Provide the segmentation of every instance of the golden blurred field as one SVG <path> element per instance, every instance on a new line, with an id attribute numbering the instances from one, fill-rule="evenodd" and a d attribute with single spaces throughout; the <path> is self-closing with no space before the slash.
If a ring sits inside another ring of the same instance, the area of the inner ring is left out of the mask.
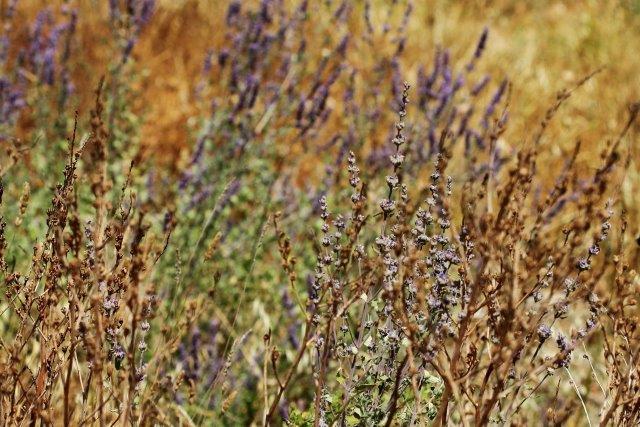
<path id="1" fill-rule="evenodd" d="M 469 55 L 483 27 L 488 26 L 491 31 L 483 67 L 494 76 L 504 75 L 513 83 L 509 135 L 523 136 L 539 120 L 557 92 L 600 66 L 606 68 L 575 95 L 558 120 L 553 121 L 548 139 L 561 138 L 550 145 L 550 156 L 563 156 L 565 146 L 579 138 L 596 159 L 599 144 L 619 127 L 628 103 L 640 97 L 640 57 L 633 52 L 640 43 L 640 15 L 634 10 L 632 2 L 614 1 L 417 1 L 407 32 L 407 46 L 402 58 L 406 66 L 415 74 L 417 61 L 428 62 L 437 45 L 450 47 L 454 58 Z M 194 100 L 194 91 L 201 78 L 202 63 L 208 49 L 216 50 L 224 41 L 223 23 L 227 2 L 215 0 L 160 0 L 152 24 L 146 28 L 134 50 L 136 66 L 145 76 L 139 84 L 140 95 L 136 110 L 145 112 L 144 143 L 162 152 L 165 160 L 171 161 L 178 150 L 189 143 L 189 117 L 206 107 Z M 108 60 L 102 41 L 109 36 L 106 1 L 77 0 L 69 3 L 79 6 L 78 40 L 83 66 L 78 80 L 87 85 L 76 88 L 81 100 L 79 109 L 86 107 Z M 320 46 L 314 54 L 323 55 L 322 44 L 339 39 L 343 34 L 333 34 L 330 13 L 316 13 L 309 29 Z M 29 20 L 46 5 L 56 10 L 64 1 L 26 0 L 18 3 L 18 19 Z M 372 67 L 374 52 L 362 45 L 362 49 L 350 50 L 350 60 L 363 70 Z M 384 19 L 384 1 L 376 1 L 373 8 L 372 19 Z M 362 31 L 362 23 L 353 18 L 349 26 L 352 32 Z M 325 10 L 327 1 L 313 1 L 310 9 Z M 340 96 L 339 89 L 333 91 L 329 104 L 335 104 Z M 354 7 L 362 7 L 361 2 L 354 1 Z"/>
<path id="2" fill-rule="evenodd" d="M 558 168 L 578 140 L 582 142 L 582 151 L 577 161 L 577 168 L 589 172 L 599 166 L 601 150 L 623 125 L 629 104 L 640 99 L 640 57 L 634 53 L 634 46 L 640 46 L 640 5 L 633 1 L 437 1 L 413 1 L 413 10 L 406 29 L 406 48 L 400 57 L 406 80 L 414 83 L 419 65 L 432 63 L 435 48 L 450 48 L 453 62 L 462 62 L 470 56 L 484 27 L 490 28 L 489 40 L 479 68 L 496 83 L 505 77 L 511 84 L 508 128 L 500 143 L 505 147 L 518 147 L 525 144 L 560 90 L 570 87 L 586 75 L 598 69 L 603 69 L 575 93 L 550 124 L 540 158 Z M 202 71 L 207 52 L 217 52 L 230 43 L 224 20 L 229 1 L 211 0 L 158 0 L 153 20 L 143 31 L 132 53 L 135 96 L 130 108 L 142 118 L 141 142 L 154 159 L 170 169 L 177 170 L 187 154 L 184 149 L 193 145 L 199 124 L 196 118 L 206 116 L 210 106 L 204 99 L 218 96 L 225 100 L 224 88 L 215 84 L 216 75 L 204 77 Z M 90 110 L 98 80 L 108 72 L 109 62 L 114 54 L 107 1 L 88 0 L 56 1 L 25 0 L 18 2 L 17 22 L 31 22 L 43 7 L 59 13 L 66 4 L 78 9 L 78 28 L 74 49 L 79 65 L 73 68 L 77 110 Z M 313 19 L 305 22 L 310 63 L 322 61 L 346 34 L 359 36 L 352 39 L 353 46 L 347 52 L 347 61 L 358 70 L 356 85 L 362 87 L 372 84 L 374 68 L 383 58 L 391 56 L 395 47 L 394 29 L 386 33 L 377 31 L 369 44 L 364 42 L 365 25 L 362 18 L 365 1 L 345 2 L 352 10 L 346 29 L 334 26 L 332 13 L 341 2 L 323 0 L 310 2 Z M 331 89 L 327 103 L 334 111 L 317 135 L 308 138 L 312 144 L 323 145 L 336 133 L 349 127 L 340 115 L 346 78 L 341 78 Z M 283 140 L 288 156 L 293 156 L 302 177 L 317 176 L 318 166 L 313 155 L 306 152 L 294 137 L 284 135 Z M 637 209 L 632 196 L 638 189 L 638 148 L 628 145 L 632 175 L 624 180 L 624 196 L 628 210 L 634 215 Z M 399 23 L 407 1 L 392 9 L 386 1 L 376 0 L 371 3 L 371 21 L 381 26 L 385 21 Z M 371 125 L 374 129 L 369 135 L 371 145 L 383 146 L 393 115 Z M 208 79 L 212 82 L 198 98 L 195 90 Z M 21 25 L 15 29 L 26 39 L 29 25 Z M 243 8 L 255 8 L 259 1 L 241 1 Z M 298 2 L 286 0 L 284 4 L 292 10 Z M 24 132 L 32 127 L 32 123 L 22 122 Z"/>
<path id="3" fill-rule="evenodd" d="M 603 70 L 574 94 L 548 128 L 541 158 L 559 168 L 577 140 L 582 141 L 582 152 L 577 163 L 579 169 L 592 170 L 599 166 L 600 152 L 621 127 L 626 118 L 628 106 L 640 98 L 640 57 L 634 54 L 634 46 L 640 45 L 640 6 L 631 1 L 415 1 L 406 30 L 406 48 L 400 57 L 407 81 L 415 81 L 419 64 L 431 64 L 436 47 L 450 48 L 453 62 L 462 62 L 473 52 L 478 36 L 486 26 L 490 29 L 489 41 L 480 65 L 481 72 L 492 76 L 493 83 L 504 77 L 512 84 L 508 129 L 501 142 L 506 148 L 524 145 L 560 90 L 570 87 L 584 76 L 598 69 Z M 153 20 L 143 31 L 133 50 L 134 88 L 136 92 L 131 109 L 142 118 L 141 140 L 153 158 L 171 169 L 178 168 L 177 162 L 185 156 L 184 148 L 192 146 L 198 125 L 196 118 L 207 115 L 209 104 L 202 99 L 225 95 L 222 88 L 210 83 L 201 97 L 196 96 L 196 90 L 206 79 L 201 72 L 207 52 L 217 53 L 229 42 L 224 20 L 229 1 L 209 0 L 158 0 Z M 78 28 L 74 49 L 79 65 L 73 68 L 77 109 L 86 112 L 92 104 L 95 88 L 101 76 L 106 75 L 113 51 L 107 1 L 85 0 L 61 1 L 28 0 L 18 2 L 17 22 L 32 22 L 38 12 L 46 7 L 59 14 L 65 4 L 78 8 Z M 314 18 L 305 23 L 309 56 L 319 62 L 347 33 L 342 27 L 336 32 L 331 13 L 341 2 L 322 0 L 309 3 Z M 393 29 L 387 33 L 377 32 L 370 44 L 354 38 L 355 47 L 347 50 L 347 61 L 358 70 L 356 86 L 368 86 L 374 69 L 384 55 L 390 56 L 395 48 Z M 328 122 L 312 140 L 312 144 L 324 144 L 337 132 L 348 127 L 340 115 L 346 78 L 341 78 L 332 89 L 326 104 L 334 110 Z M 371 19 L 374 25 L 387 21 L 399 23 L 404 6 L 391 8 L 387 2 L 378 0 L 371 3 Z M 296 158 L 303 176 L 308 176 L 318 169 L 314 155 L 305 155 L 304 150 L 285 137 L 288 153 Z M 363 35 L 365 31 L 363 19 L 364 1 L 346 2 L 353 10 L 347 24 L 350 35 Z M 370 135 L 372 145 L 383 145 L 391 122 L 385 118 Z M 636 190 L 638 178 L 625 180 L 625 197 L 631 197 Z M 255 8 L 259 1 L 242 1 L 243 8 Z M 633 146 L 630 155 L 634 164 L 640 152 Z M 26 38 L 29 25 L 16 28 Z M 285 0 L 292 10 L 298 2 Z M 24 131 L 33 124 L 22 122 Z"/>

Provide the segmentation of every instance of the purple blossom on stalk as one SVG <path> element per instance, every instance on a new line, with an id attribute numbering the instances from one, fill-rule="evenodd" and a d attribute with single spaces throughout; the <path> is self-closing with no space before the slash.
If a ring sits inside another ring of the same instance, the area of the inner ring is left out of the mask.
<path id="1" fill-rule="evenodd" d="M 471 117 L 474 111 L 474 109 L 472 105 L 462 116 L 459 126 L 458 130 L 457 135 L 460 136 L 464 135 L 467 129 L 468 124 Z"/>
<path id="2" fill-rule="evenodd" d="M 576 289 L 578 284 L 575 279 L 569 278 L 568 278 L 564 280 L 565 293 L 567 296 L 571 294 Z"/>
<path id="3" fill-rule="evenodd" d="M 119 19 L 120 15 L 118 0 L 109 0 L 109 5 L 110 17 L 112 22 L 116 22 Z"/>
<path id="4" fill-rule="evenodd" d="M 475 52 L 474 54 L 474 58 L 480 58 L 485 47 L 488 36 L 489 31 L 487 27 L 485 27 L 482 33 Z"/>
<path id="5" fill-rule="evenodd" d="M 427 80 L 427 76 L 425 75 L 425 71 L 424 66 L 421 65 L 418 70 L 417 77 L 417 84 L 418 104 L 421 109 L 425 108 L 429 91 L 426 84 Z"/>
<path id="6" fill-rule="evenodd" d="M 559 349 L 564 355 L 557 361 L 556 366 L 559 367 L 568 367 L 570 363 L 571 359 L 571 354 L 572 350 L 571 345 L 568 339 L 562 334 L 558 334 L 556 338 L 556 342 Z"/>
<path id="7" fill-rule="evenodd" d="M 403 15 L 400 27 L 405 32 L 407 28 L 409 23 L 409 20 L 413 12 L 413 7 L 414 7 L 412 2 L 408 2 L 408 3 L 404 12 Z"/>
<path id="8" fill-rule="evenodd" d="M 281 418 L 287 422 L 288 425 L 289 421 L 289 404 L 288 402 L 284 397 L 278 405 L 278 410 L 281 417 Z"/>
<path id="9" fill-rule="evenodd" d="M 51 20 L 51 14 L 48 8 L 43 9 L 45 10 L 40 11 L 36 17 L 35 23 L 32 28 L 31 37 L 30 53 L 30 57 L 35 57 L 40 51 L 42 47 L 43 41 L 43 34 L 44 28 Z"/>
<path id="10" fill-rule="evenodd" d="M 55 60 L 56 48 L 54 40 L 50 40 L 50 42 L 44 51 L 42 55 L 41 72 L 41 79 L 45 84 L 52 85 L 54 84 L 55 76 Z"/>
<path id="11" fill-rule="evenodd" d="M 63 24 L 57 25 L 51 32 L 48 38 L 45 42 L 46 47 L 43 56 L 43 63 L 40 80 L 46 84 L 53 85 L 56 78 L 56 68 L 59 68 L 60 92 L 60 96 L 58 102 L 58 107 L 60 111 L 64 111 L 67 99 L 74 90 L 74 85 L 71 79 L 68 67 L 68 63 L 71 56 L 71 42 L 76 31 L 77 19 L 77 10 L 69 8 L 66 4 L 62 6 L 62 11 L 64 15 L 68 16 L 68 22 Z M 61 43 L 60 49 L 56 46 Z"/>
<path id="12" fill-rule="evenodd" d="M 348 14 L 347 1 L 343 0 L 335 11 L 333 15 L 333 19 L 336 21 L 343 21 L 343 20 Z"/>
<path id="13" fill-rule="evenodd" d="M 481 57 L 484 50 L 485 49 L 489 31 L 487 27 L 485 27 L 481 35 L 475 50 L 473 57 L 466 67 L 467 73 L 473 70 L 475 66 L 475 62 Z"/>
<path id="14" fill-rule="evenodd" d="M 336 49 L 336 53 L 341 56 L 345 56 L 346 50 L 349 44 L 350 39 L 349 35 L 345 35 L 341 40 Z"/>
<path id="15" fill-rule="evenodd" d="M 272 19 L 269 10 L 270 5 L 271 7 L 271 0 L 262 0 L 261 4 L 260 5 L 260 17 L 263 22 L 267 23 L 271 23 Z"/>
<path id="16" fill-rule="evenodd" d="M 221 68 L 225 66 L 229 57 L 229 51 L 226 47 L 219 52 L 217 57 L 218 63 L 218 64 Z"/>
<path id="17" fill-rule="evenodd" d="M 246 79 L 244 87 L 240 94 L 239 100 L 235 108 L 236 113 L 244 109 L 251 109 L 254 105 L 258 94 L 259 88 L 260 83 L 257 77 L 252 74 L 249 74 Z"/>
<path id="18" fill-rule="evenodd" d="M 215 319 L 201 327 L 195 326 L 187 337 L 182 341 L 178 347 L 177 361 L 181 366 L 184 371 L 185 378 L 194 383 L 200 384 L 206 387 L 210 387 L 215 380 L 223 364 L 223 360 L 219 357 L 217 347 L 217 335 L 219 331 L 219 321 Z"/>
<path id="19" fill-rule="evenodd" d="M 191 355 L 193 362 L 193 368 L 195 372 L 198 372 L 200 367 L 199 360 L 199 356 L 201 345 L 201 334 L 200 329 L 196 327 L 193 332 L 191 338 L 191 343 L 190 349 Z"/>
<path id="20" fill-rule="evenodd" d="M 427 88 L 430 89 L 437 79 L 438 75 L 440 75 L 442 69 L 444 65 L 444 58 L 443 53 L 440 47 L 437 47 L 435 54 L 435 64 L 431 74 L 429 76 L 425 82 Z"/>
<path id="21" fill-rule="evenodd" d="M 69 15 L 69 21 L 67 24 L 65 29 L 67 33 L 67 37 L 65 46 L 63 54 L 63 60 L 65 61 L 69 59 L 70 53 L 70 42 L 72 37 L 75 33 L 77 28 L 78 13 L 77 9 L 73 9 L 69 10 L 68 8 L 64 8 L 65 13 Z"/>
<path id="22" fill-rule="evenodd" d="M 28 55 L 28 63 L 31 67 L 33 73 L 39 76 L 40 79 L 44 84 L 53 85 L 55 76 L 55 60 L 57 45 L 61 33 L 66 26 L 60 25 L 53 29 L 48 37 L 45 34 L 45 27 L 51 24 L 52 18 L 49 9 L 45 9 L 38 14 L 31 33 L 31 40 L 27 55 Z"/>
<path id="23" fill-rule="evenodd" d="M 442 74 L 443 82 L 440 88 L 438 95 L 440 102 L 437 108 L 433 114 L 433 118 L 439 117 L 444 110 L 446 106 L 451 98 L 454 92 L 454 88 L 452 84 L 452 79 L 451 70 L 448 66 L 449 60 L 449 55 L 448 50 L 444 52 L 443 66 L 444 68 Z"/>
<path id="24" fill-rule="evenodd" d="M 463 138 L 465 149 L 465 153 L 470 154 L 471 150 L 474 145 L 481 149 L 486 147 L 484 132 L 475 128 L 471 125 L 473 116 L 479 109 L 474 100 L 487 86 L 490 81 L 489 76 L 485 76 L 471 86 L 465 89 L 469 73 L 486 48 L 488 29 L 485 28 L 479 39 L 472 59 L 460 73 L 451 64 L 449 52 L 445 49 L 437 48 L 431 72 L 427 73 L 422 65 L 418 70 L 418 107 L 425 113 L 428 124 L 425 137 L 428 143 L 429 153 L 425 151 L 426 145 L 416 144 L 412 149 L 417 151 L 416 159 L 425 160 L 437 152 L 440 136 L 445 135 L 452 135 L 452 144 Z M 479 122 L 479 129 L 487 129 L 491 118 L 504 95 L 507 87 L 506 79 L 493 95 L 481 114 Z M 462 105 L 462 99 L 458 102 L 458 93 L 466 90 L 462 98 L 471 98 L 471 105 Z M 502 126 L 508 118 L 506 113 L 499 118 L 499 122 Z M 502 164 L 502 159 L 492 154 L 498 162 L 494 166 Z M 480 169 L 487 169 L 492 165 L 480 165 Z"/>
<path id="25" fill-rule="evenodd" d="M 577 261 L 576 266 L 577 267 L 579 271 L 585 271 L 589 269 L 590 269 L 591 265 L 590 264 L 590 260 L 587 258 L 582 258 Z"/>
<path id="26" fill-rule="evenodd" d="M 25 77 L 29 72 L 38 77 L 38 83 L 50 86 L 55 83 L 58 67 L 62 84 L 61 89 L 60 106 L 63 107 L 66 99 L 73 89 L 73 85 L 69 77 L 65 64 L 70 54 L 70 41 L 75 31 L 77 19 L 77 12 L 63 5 L 63 13 L 69 16 L 69 21 L 52 27 L 53 21 L 51 11 L 47 8 L 39 12 L 31 28 L 28 47 L 19 53 L 16 81 L 12 81 L 8 75 L 0 80 L 0 124 L 12 123 L 18 111 L 26 106 L 24 95 L 30 83 Z M 10 42 L 7 33 L 9 27 L 5 27 L 5 32 L 0 39 L 0 62 L 6 65 L 8 51 Z M 5 19 L 10 19 L 14 13 L 16 1 L 11 1 L 7 7 L 5 14 Z M 63 50 L 59 52 L 61 37 L 66 33 L 67 35 Z"/>
<path id="27" fill-rule="evenodd" d="M 471 95 L 476 96 L 486 87 L 490 80 L 490 77 L 486 74 L 479 82 L 475 84 L 471 90 Z"/>
<path id="28" fill-rule="evenodd" d="M 19 111 L 27 105 L 23 97 L 23 93 L 17 85 L 13 84 L 5 77 L 0 77 L 0 124 L 6 124 L 11 123 Z"/>
<path id="29" fill-rule="evenodd" d="M 123 48 L 122 53 L 122 59 L 121 64 L 125 64 L 129 58 L 134 47 L 137 41 L 137 37 L 134 36 L 127 39 Z"/>
<path id="30" fill-rule="evenodd" d="M 453 93 L 455 93 L 464 85 L 465 81 L 465 79 L 463 75 L 462 74 L 458 74 L 452 88 Z"/>
<path id="31" fill-rule="evenodd" d="M 155 195 L 155 184 L 156 176 L 155 169 L 152 167 L 146 175 L 145 185 L 147 192 L 149 200 L 153 200 Z"/>
<path id="32" fill-rule="evenodd" d="M 226 24 L 229 26 L 233 25 L 237 16 L 240 14 L 241 10 L 241 2 L 236 0 L 234 0 L 229 6 L 227 10 L 226 20 Z"/>
<path id="33" fill-rule="evenodd" d="M 541 342 L 545 341 L 551 336 L 552 332 L 549 326 L 542 324 L 544 325 L 540 325 L 537 331 L 538 337 Z"/>
<path id="34" fill-rule="evenodd" d="M 490 102 L 487 107 L 482 120 L 482 124 L 483 128 L 487 129 L 489 125 L 489 120 L 495 111 L 496 107 L 500 102 L 505 92 L 507 87 L 508 82 L 505 78 L 501 84 L 494 94 Z"/>
<path id="35" fill-rule="evenodd" d="M 142 364 L 138 367 L 136 367 L 135 372 L 134 378 L 138 384 L 142 382 L 147 377 L 146 372 L 147 364 Z"/>
<path id="36" fill-rule="evenodd" d="M 437 144 L 438 144 L 436 135 L 434 127 L 432 126 L 429 130 L 428 136 L 429 148 L 429 155 L 431 155 L 437 151 Z"/>
<path id="37" fill-rule="evenodd" d="M 5 64 L 8 58 L 8 54 L 10 43 L 8 36 L 4 34 L 0 36 L 0 64 Z"/>
<path id="38" fill-rule="evenodd" d="M 294 304 L 289 294 L 285 288 L 282 293 L 281 297 L 283 306 L 287 317 L 293 321 L 290 324 L 287 329 L 287 337 L 289 342 L 293 349 L 297 349 L 299 345 L 298 333 L 300 326 L 299 322 L 295 320 L 296 316 L 294 308 Z"/>
<path id="39" fill-rule="evenodd" d="M 137 0 L 136 11 L 134 19 L 135 23 L 139 30 L 140 30 L 149 23 L 155 11 L 155 0 Z"/>
<path id="40" fill-rule="evenodd" d="M 171 225 L 173 221 L 173 214 L 171 211 L 167 211 L 164 216 L 162 230 L 163 228 L 163 233 L 166 233 Z"/>
<path id="41" fill-rule="evenodd" d="M 150 22 L 155 10 L 156 0 L 128 0 L 126 3 L 126 14 L 131 17 L 132 24 L 129 33 L 124 41 L 122 49 L 122 55 L 121 64 L 125 64 L 130 57 L 132 51 L 139 38 L 140 34 L 144 28 Z M 114 25 L 120 18 L 121 14 L 119 1 L 115 0 L 109 0 L 110 17 Z"/>
<path id="42" fill-rule="evenodd" d="M 474 141 L 477 147 L 481 148 L 482 150 L 485 146 L 484 140 L 480 134 L 476 131 L 472 129 L 469 129 L 466 134 L 469 138 L 469 142 Z"/>
<path id="43" fill-rule="evenodd" d="M 124 359 L 126 355 L 124 349 L 121 344 L 116 343 L 112 353 L 114 358 L 115 358 L 116 367 L 119 367 L 121 363 Z"/>
<path id="44" fill-rule="evenodd" d="M 209 74 L 212 68 L 212 61 L 214 52 L 213 49 L 209 49 L 206 54 L 203 63 L 203 67 L 202 74 L 205 75 L 205 76 Z"/>
<path id="45" fill-rule="evenodd" d="M 561 334 L 558 334 L 556 340 L 558 346 L 561 351 L 565 352 L 569 350 L 569 343 L 565 336 Z"/>

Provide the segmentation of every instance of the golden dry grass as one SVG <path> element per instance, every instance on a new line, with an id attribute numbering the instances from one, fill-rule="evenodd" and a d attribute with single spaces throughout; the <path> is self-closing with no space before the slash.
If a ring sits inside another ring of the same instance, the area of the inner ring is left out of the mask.
<path id="1" fill-rule="evenodd" d="M 529 132 L 541 119 L 558 91 L 573 84 L 583 76 L 601 67 L 603 71 L 577 91 L 548 129 L 542 158 L 558 166 L 577 140 L 582 140 L 583 152 L 577 161 L 581 169 L 594 169 L 599 163 L 599 154 L 608 138 L 612 137 L 625 119 L 628 104 L 640 98 L 640 57 L 633 53 L 633 46 L 640 46 L 640 17 L 631 2 L 611 1 L 444 1 L 417 1 L 407 29 L 407 44 L 402 59 L 408 81 L 414 81 L 419 64 L 431 64 L 436 46 L 450 47 L 453 61 L 469 57 L 484 26 L 492 30 L 480 69 L 498 79 L 505 76 L 512 84 L 510 124 L 502 143 L 511 146 L 525 143 Z M 224 20 L 229 1 L 185 0 L 160 0 L 152 23 L 144 31 L 134 50 L 135 67 L 142 77 L 136 87 L 139 92 L 133 110 L 144 117 L 142 143 L 152 150 L 155 158 L 174 165 L 182 149 L 192 143 L 191 131 L 197 126 L 194 117 L 207 113 L 208 104 L 194 97 L 195 88 L 202 79 L 202 64 L 208 50 L 218 51 L 227 43 Z M 106 2 L 78 0 L 71 3 L 79 9 L 76 55 L 81 64 L 75 69 L 79 110 L 87 110 L 91 104 L 95 87 L 113 55 Z M 311 2 L 313 17 L 307 24 L 308 44 L 307 52 L 318 60 L 347 33 L 335 32 L 330 11 L 337 6 Z M 390 54 L 394 48 L 392 31 L 385 35 L 378 34 L 371 45 L 355 39 L 356 48 L 348 50 L 349 62 L 358 68 L 358 85 L 366 85 L 380 54 Z M 316 143 L 328 140 L 335 130 L 347 127 L 340 117 L 344 81 L 337 81 L 326 103 L 336 111 L 316 139 Z M 45 5 L 58 12 L 63 1 L 28 0 L 18 3 L 18 21 L 30 22 Z M 356 1 L 348 26 L 349 33 L 364 34 L 363 3 Z M 306 156 L 300 147 L 292 147 L 288 154 L 299 158 L 302 174 L 307 175 L 317 168 L 313 155 Z M 388 12 L 384 1 L 373 1 L 371 17 L 374 24 L 384 22 Z M 372 136 L 374 145 L 383 144 L 390 121 L 384 121 Z M 629 198 L 638 188 L 635 176 L 625 182 L 625 192 Z M 224 89 L 211 85 L 208 95 L 221 94 Z M 637 159 L 638 151 L 632 146 L 631 159 Z M 250 7 L 257 1 L 246 1 L 244 5 Z M 394 14 L 402 14 L 402 8 L 396 8 Z"/>
<path id="2" fill-rule="evenodd" d="M 541 117 L 556 92 L 596 68 L 604 66 L 606 70 L 575 95 L 561 119 L 553 123 L 549 133 L 549 139 L 562 136 L 562 140 L 552 146 L 553 156 L 562 155 L 564 142 L 580 138 L 590 150 L 597 150 L 598 144 L 618 128 L 627 104 L 640 97 L 640 57 L 633 54 L 634 46 L 640 45 L 640 19 L 620 1 L 548 1 L 520 2 L 508 0 L 494 1 L 431 1 L 417 2 L 408 30 L 407 48 L 403 57 L 404 63 L 415 74 L 418 62 L 430 62 L 435 45 L 450 47 L 454 58 L 469 55 L 483 26 L 490 26 L 491 33 L 483 68 L 494 76 L 505 75 L 513 84 L 511 135 L 520 135 Z M 169 151 L 188 143 L 187 119 L 204 106 L 195 103 L 193 92 L 199 80 L 203 60 L 207 50 L 219 48 L 224 41 L 225 1 L 161 0 L 152 24 L 144 32 L 134 51 L 136 66 L 145 76 L 140 86 L 141 96 L 137 109 L 146 112 L 144 140 L 147 144 Z M 103 74 L 109 58 L 101 40 L 109 37 L 106 2 L 80 0 L 75 2 L 80 9 L 78 57 L 82 59 L 81 80 L 86 86 L 77 88 L 83 106 L 88 105 L 99 76 Z M 343 35 L 332 33 L 331 15 L 319 13 L 309 22 L 316 39 L 311 41 L 309 51 L 322 56 L 322 44 L 330 44 Z M 18 3 L 19 20 L 29 20 L 47 4 L 55 10 L 63 1 L 28 0 Z M 363 47 L 350 52 L 359 57 L 351 58 L 364 71 L 372 66 L 372 52 Z M 352 33 L 363 31 L 360 14 L 355 14 L 349 26 Z M 383 19 L 386 7 L 374 8 L 372 19 Z M 330 103 L 339 102 L 339 88 Z M 385 3 L 378 1 L 376 7 Z"/>

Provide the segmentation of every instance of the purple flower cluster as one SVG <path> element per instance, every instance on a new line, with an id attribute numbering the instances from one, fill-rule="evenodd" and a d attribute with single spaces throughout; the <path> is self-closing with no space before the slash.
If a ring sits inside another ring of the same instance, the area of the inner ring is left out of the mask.
<path id="1" fill-rule="evenodd" d="M 223 357 L 219 353 L 217 340 L 219 335 L 220 323 L 215 319 L 201 327 L 195 327 L 190 331 L 189 335 L 178 347 L 177 361 L 183 370 L 185 379 L 192 384 L 200 384 L 207 388 L 212 384 L 222 368 L 224 361 Z"/>
<path id="2" fill-rule="evenodd" d="M 15 118 L 18 112 L 27 105 L 23 96 L 23 92 L 18 84 L 13 83 L 5 77 L 1 77 L 0 80 L 0 125 L 10 124 Z"/>
<path id="3" fill-rule="evenodd" d="M 122 49 L 121 64 L 125 64 L 129 58 L 134 47 L 138 41 L 140 34 L 143 30 L 150 22 L 155 12 L 156 6 L 156 0 L 125 0 L 124 2 L 117 0 L 109 0 L 109 8 L 111 24 L 114 29 L 125 27 L 127 33 L 122 43 Z"/>
<path id="4" fill-rule="evenodd" d="M 0 77 L 0 124 L 11 125 L 15 120 L 20 110 L 27 106 L 27 96 L 30 89 L 36 85 L 53 86 L 59 82 L 61 93 L 59 101 L 60 108 L 64 107 L 65 101 L 73 90 L 68 64 L 71 52 L 71 42 L 76 30 L 77 16 L 77 11 L 65 6 L 61 9 L 66 19 L 62 22 L 56 22 L 52 12 L 48 7 L 39 12 L 30 28 L 27 46 L 19 50 L 15 58 L 9 56 L 11 44 L 10 22 L 14 15 L 16 3 L 15 0 L 8 5 L 4 16 L 5 22 L 4 32 L 0 37 L 0 67 L 11 71 Z M 31 79 L 26 76 L 35 76 L 37 80 Z"/>
<path id="5" fill-rule="evenodd" d="M 69 15 L 69 20 L 63 23 L 55 24 L 52 13 L 49 9 L 45 9 L 38 14 L 31 30 L 30 44 L 24 59 L 24 64 L 25 68 L 37 75 L 40 79 L 41 83 L 48 85 L 53 85 L 56 80 L 58 65 L 58 57 L 62 55 L 61 49 L 62 37 L 65 33 L 71 35 L 75 32 L 77 16 L 75 11 L 67 11 Z"/>
<path id="6" fill-rule="evenodd" d="M 485 27 L 479 39 L 470 61 L 459 70 L 455 68 L 449 50 L 437 47 L 430 71 L 423 65 L 419 66 L 416 87 L 418 109 L 425 119 L 427 125 L 413 130 L 416 134 L 415 140 L 427 142 L 413 145 L 411 150 L 415 160 L 423 161 L 435 155 L 440 149 L 440 145 L 444 136 L 449 138 L 448 144 L 455 144 L 462 140 L 467 154 L 475 147 L 482 150 L 487 147 L 493 131 L 491 122 L 507 91 L 508 81 L 504 79 L 484 104 L 482 98 L 483 93 L 489 85 L 491 79 L 487 74 L 480 77 L 474 75 L 477 63 L 481 58 L 488 42 L 489 32 Z M 368 160 L 369 164 L 376 167 L 392 152 L 392 148 L 386 144 L 373 150 Z M 496 171 L 503 163 L 499 149 L 495 146 L 490 163 Z M 390 61 L 394 70 L 394 76 L 400 76 L 401 72 L 398 60 L 394 57 Z M 399 100 L 401 90 L 397 81 L 393 86 L 394 97 Z M 504 126 L 508 118 L 506 114 L 498 118 L 500 126 Z"/>

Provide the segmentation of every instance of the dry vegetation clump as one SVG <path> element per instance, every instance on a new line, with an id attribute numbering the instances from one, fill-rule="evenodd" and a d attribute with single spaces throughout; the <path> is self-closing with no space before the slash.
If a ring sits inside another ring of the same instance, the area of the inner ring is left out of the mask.
<path id="1" fill-rule="evenodd" d="M 219 2 L 139 0 L 41 2 L 10 0 L 0 3 L 0 284 L 0 425 L 292 425 L 301 426 L 448 425 L 636 425 L 640 422 L 638 230 L 638 114 L 637 58 L 617 54 L 623 39 L 640 39 L 633 3 L 590 4 L 575 18 L 573 4 L 524 5 L 506 0 L 483 6 L 469 2 L 296 1 L 276 0 Z M 548 25 L 567 13 L 565 23 L 552 31 Z"/>

